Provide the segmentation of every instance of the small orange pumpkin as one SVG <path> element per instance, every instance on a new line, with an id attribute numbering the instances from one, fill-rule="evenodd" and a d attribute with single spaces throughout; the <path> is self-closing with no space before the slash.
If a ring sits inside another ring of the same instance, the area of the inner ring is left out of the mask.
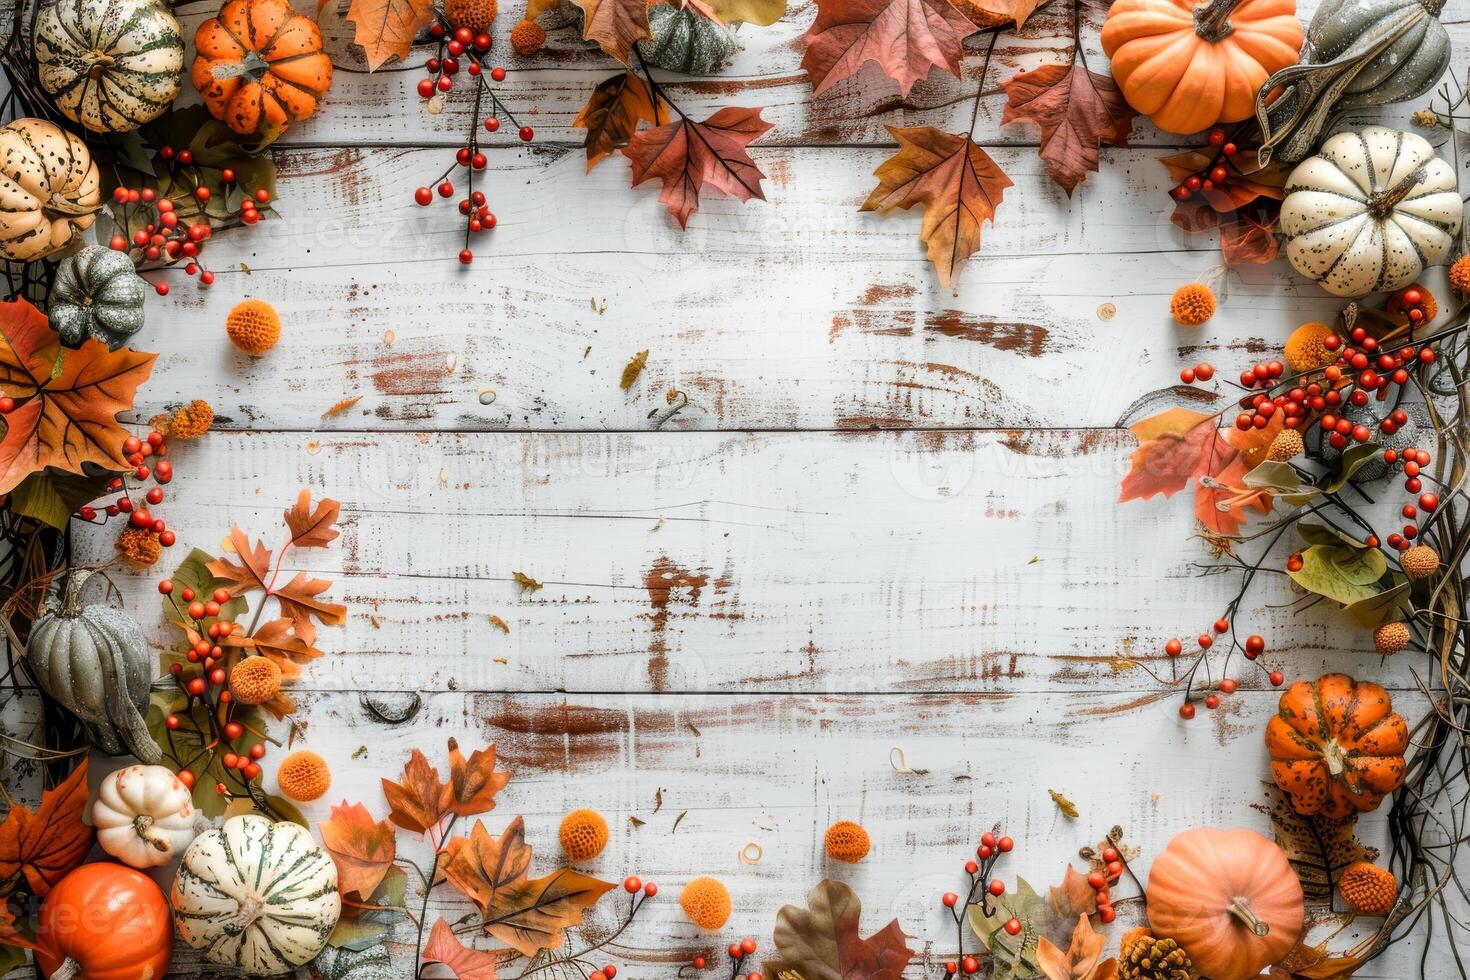
<path id="1" fill-rule="evenodd" d="M 1304 926 L 1304 903 L 1301 885 L 1280 847 L 1253 830 L 1197 828 L 1176 835 L 1154 861 L 1147 880 L 1147 916 L 1154 936 L 1173 938 L 1188 955 L 1199 973 L 1213 980 L 1247 980 L 1258 976 L 1263 968 L 1280 960 L 1297 943 Z"/>
<path id="2" fill-rule="evenodd" d="M 194 36 L 197 55 L 192 67 L 192 79 L 210 112 L 238 134 L 249 135 L 286 128 L 290 123 L 312 116 L 331 84 L 333 71 L 329 57 L 323 51 L 320 29 L 311 19 L 294 11 L 286 0 L 227 0 L 216 17 L 202 23 Z"/>
<path id="3" fill-rule="evenodd" d="M 1273 72 L 1298 62 L 1304 31 L 1295 14 L 1295 0 L 1213 0 L 1196 6 L 1192 0 L 1116 0 L 1109 10 L 1101 35 L 1102 47 L 1111 60 L 1112 73 L 1128 103 L 1166 132 L 1190 134 L 1214 125 L 1246 119 L 1254 114 L 1257 91 Z"/>
<path id="4" fill-rule="evenodd" d="M 69 873 L 48 893 L 38 916 L 35 955 L 40 970 L 47 977 L 76 977 L 85 980 L 160 980 L 168 971 L 172 948 L 172 919 L 169 905 L 157 884 L 145 874 L 116 863 L 100 862 L 83 865 Z"/>
<path id="5" fill-rule="evenodd" d="M 1269 720 L 1265 735 L 1275 784 L 1288 795 L 1296 812 L 1339 821 L 1377 808 L 1386 794 L 1399 788 L 1404 778 L 1408 728 L 1404 718 L 1393 712 L 1389 693 L 1379 685 L 1335 673 L 1322 676 L 1315 682 L 1297 681 L 1280 696 L 1278 714 Z"/>

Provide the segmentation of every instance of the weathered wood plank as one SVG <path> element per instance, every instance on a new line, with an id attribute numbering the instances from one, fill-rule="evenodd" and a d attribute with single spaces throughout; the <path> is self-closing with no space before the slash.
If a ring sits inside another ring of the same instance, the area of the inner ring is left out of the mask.
<path id="1" fill-rule="evenodd" d="M 320 645 L 340 654 L 307 671 L 305 688 L 372 685 L 399 690 L 747 691 L 1124 691 L 1146 701 L 1160 689 L 1139 670 L 1118 670 L 1115 660 L 1136 660 L 1167 676 L 1174 665 L 1161 652 L 1168 636 L 1193 637 L 1216 618 L 1236 589 L 1235 576 L 1200 576 L 1208 555 L 1186 500 L 1114 504 L 1133 441 L 1127 432 L 992 432 L 988 433 L 554 434 L 215 434 L 173 451 L 177 477 L 158 512 L 180 536 L 171 563 L 196 545 L 216 554 L 232 520 L 275 545 L 282 511 L 302 485 L 344 501 L 341 547 L 300 553 L 288 562 L 340 580 L 334 592 L 354 611 L 346 630 L 324 630 Z M 1336 669 L 1363 672 L 1411 688 L 1406 657 L 1381 665 L 1366 632 L 1344 629 L 1325 608 L 1293 613 L 1283 578 L 1262 581 L 1237 624 L 1241 634 L 1261 633 L 1273 651 L 1262 662 L 1296 677 Z M 169 569 L 114 576 L 159 645 L 172 641 L 160 619 L 154 582 Z M 76 534 L 83 560 L 111 555 L 113 532 Z M 1267 687 L 1263 672 L 1237 658 L 1231 671 L 1246 687 Z M 545 586 L 523 595 L 511 576 L 519 570 Z M 509 623 L 509 636 L 492 626 L 491 614 Z"/>
<path id="2" fill-rule="evenodd" d="M 919 215 L 878 216 L 857 211 L 884 150 L 775 150 L 755 154 L 769 174 L 768 202 L 742 204 L 710 195 L 684 234 L 672 225 L 653 188 L 628 189 L 626 163 L 609 160 L 584 178 L 578 153 L 497 156 L 490 194 L 500 224 L 474 242 L 478 258 L 468 270 L 456 261 L 464 225 L 449 202 L 419 209 L 410 193 L 454 160 L 449 151 L 344 150 L 285 152 L 280 185 L 284 218 L 220 235 L 205 254 L 220 278 L 208 291 L 181 280 L 168 300 L 154 303 L 139 345 L 164 352 L 147 395 L 166 402 L 206 397 L 233 425 L 293 429 L 648 429 L 667 414 L 666 393 L 677 387 L 691 402 L 666 428 L 761 428 L 1107 426 L 1144 390 L 1177 382 L 1178 370 L 1208 356 L 1228 375 L 1231 368 L 1278 346 L 1297 323 L 1327 317 L 1339 304 L 1280 262 L 1239 272 L 1217 317 L 1203 328 L 1180 328 L 1167 314 L 1170 293 L 1219 264 L 1215 234 L 1187 237 L 1170 223 L 1167 174 L 1150 151 L 1116 151 L 1069 203 L 1028 149 L 1001 149 L 996 156 L 1016 182 L 953 294 L 939 287 L 918 239 Z M 259 361 L 234 353 L 221 327 L 229 307 L 246 295 L 268 297 L 281 308 L 286 328 L 281 346 Z M 617 387 L 623 365 L 640 350 L 650 350 L 646 372 L 629 393 Z M 324 420 L 329 405 L 358 395 L 354 409 Z"/>

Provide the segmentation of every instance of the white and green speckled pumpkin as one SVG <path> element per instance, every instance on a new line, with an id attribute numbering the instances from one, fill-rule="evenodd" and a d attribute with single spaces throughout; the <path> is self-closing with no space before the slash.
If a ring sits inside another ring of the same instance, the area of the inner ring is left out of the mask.
<path id="1" fill-rule="evenodd" d="M 254 813 L 231 818 L 221 827 L 198 836 L 186 850 L 172 886 L 171 898 L 178 934 L 213 963 L 236 967 L 253 976 L 267 976 L 286 972 L 315 958 L 338 922 L 341 906 L 335 865 L 306 829 L 291 822 L 273 822 Z"/>
<path id="2" fill-rule="evenodd" d="M 1360 131 L 1340 133 L 1327 140 L 1319 154 L 1300 163 L 1287 179 L 1279 226 L 1286 237 L 1288 257 L 1295 269 L 1337 296 L 1353 297 L 1401 288 L 1417 280 L 1425 267 L 1440 263 L 1451 248 L 1462 222 L 1462 204 L 1453 170 L 1421 136 L 1382 127 L 1368 127 Z"/>
<path id="3" fill-rule="evenodd" d="M 638 42 L 641 53 L 652 63 L 667 70 L 692 75 L 706 75 L 715 71 L 738 50 L 739 46 L 730 30 L 689 7 L 676 8 L 663 3 L 649 8 L 648 15 L 652 39 Z"/>
<path id="4" fill-rule="evenodd" d="M 57 0 L 44 4 L 38 15 L 33 39 L 38 81 L 64 115 L 97 133 L 129 131 L 161 115 L 182 89 L 184 48 L 180 24 L 166 6 L 154 0 Z"/>
<path id="5" fill-rule="evenodd" d="M 112 350 L 117 350 L 143 327 L 146 283 L 136 272 L 133 262 L 125 253 L 97 246 L 89 246 L 59 262 L 51 293 L 47 318 L 66 346 L 76 348 L 89 338 L 105 343 Z"/>

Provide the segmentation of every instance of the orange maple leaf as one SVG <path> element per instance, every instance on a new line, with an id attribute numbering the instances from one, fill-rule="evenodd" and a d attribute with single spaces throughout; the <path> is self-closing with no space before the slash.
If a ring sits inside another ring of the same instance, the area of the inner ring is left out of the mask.
<path id="1" fill-rule="evenodd" d="M 1039 939 L 1036 958 L 1044 976 L 1049 980 L 1100 980 L 1117 977 L 1117 960 L 1110 958 L 1104 962 L 1102 958 L 1105 942 L 1104 936 L 1093 929 L 1087 915 L 1083 912 L 1073 930 L 1068 949 L 1063 951 L 1044 936 Z"/>
<path id="2" fill-rule="evenodd" d="M 885 212 L 922 205 L 925 213 L 919 239 L 926 243 L 941 284 L 949 287 L 956 267 L 979 248 L 981 224 L 992 219 L 1006 189 L 1013 183 L 986 153 L 966 135 L 947 134 L 931 127 L 901 128 L 888 125 L 887 130 L 899 142 L 900 150 L 877 168 L 878 183 L 860 210 Z"/>
<path id="3" fill-rule="evenodd" d="M 390 808 L 389 820 L 398 826 L 413 833 L 424 834 L 438 822 L 448 809 L 449 787 L 440 782 L 438 772 L 419 749 L 414 749 L 399 781 L 395 782 L 384 778 L 381 783 Z"/>
<path id="4" fill-rule="evenodd" d="M 22 877 L 33 896 L 44 897 L 61 878 L 83 862 L 92 846 L 94 830 L 82 821 L 87 804 L 87 762 L 86 758 L 59 786 L 43 792 L 39 806 L 34 811 L 14 803 L 0 826 L 0 889 L 8 893 L 18 886 Z"/>
<path id="5" fill-rule="evenodd" d="M 421 957 L 427 962 L 434 962 L 442 964 L 451 970 L 459 980 L 497 980 L 497 969 L 498 957 L 493 953 L 466 948 L 455 936 L 452 928 L 445 919 L 440 918 L 431 929 L 429 939 Z"/>
<path id="6" fill-rule="evenodd" d="M 17 407 L 4 418 L 5 434 L 0 444 L 0 493 L 9 493 L 27 477 L 49 466 L 71 473 L 84 474 L 84 463 L 110 470 L 127 469 L 121 446 L 130 434 L 115 420 L 118 413 L 131 409 L 138 386 L 148 378 L 157 355 L 122 349 L 112 352 L 102 343 L 89 339 L 77 350 L 63 351 L 45 316 L 24 299 L 0 303 L 0 392 L 15 399 Z"/>
<path id="7" fill-rule="evenodd" d="M 1215 472 L 1223 465 L 1219 457 L 1228 451 L 1233 456 L 1233 450 L 1219 438 L 1214 416 L 1179 408 L 1174 408 L 1130 426 L 1141 443 L 1132 456 L 1129 474 L 1125 475 L 1118 500 L 1146 499 L 1158 494 L 1168 497 L 1185 488 L 1191 480 Z"/>
<path id="8" fill-rule="evenodd" d="M 253 635 L 247 635 L 242 627 L 236 624 L 232 632 L 220 640 L 221 646 L 254 651 L 273 660 L 281 670 L 283 677 L 292 678 L 301 674 L 299 666 L 323 655 L 322 651 L 304 640 L 293 632 L 294 621 L 289 618 L 279 618 L 260 625 Z M 190 637 L 191 643 L 198 638 L 196 634 Z"/>
<path id="9" fill-rule="evenodd" d="M 496 758 L 495 745 L 473 752 L 467 762 L 461 753 L 455 737 L 448 740 L 450 771 L 449 790 L 450 794 L 449 807 L 456 814 L 467 817 L 490 811 L 495 807 L 494 797 L 509 781 L 510 773 L 495 770 Z"/>
<path id="10" fill-rule="evenodd" d="M 700 191 L 708 187 L 745 201 L 764 198 L 761 182 L 765 177 L 746 150 L 746 145 L 772 128 L 772 124 L 761 119 L 759 108 L 724 107 L 700 124 L 686 118 L 634 134 L 621 152 L 631 160 L 633 187 L 651 179 L 661 179 L 664 185 L 659 199 L 685 228 L 689 217 L 698 207 Z"/>
<path id="11" fill-rule="evenodd" d="M 331 586 L 331 581 L 309 577 L 306 572 L 298 572 L 286 585 L 275 589 L 273 593 L 281 603 L 282 611 L 292 620 L 296 636 L 309 645 L 315 643 L 316 629 L 313 618 L 327 626 L 337 626 L 345 622 L 347 611 L 345 605 L 320 601 L 317 596 Z"/>
<path id="12" fill-rule="evenodd" d="M 1029 17 L 1041 4 L 1042 0 L 949 0 L 953 5 L 962 10 L 971 21 L 980 29 L 987 30 L 1013 23 L 1018 31 Z"/>
<path id="13" fill-rule="evenodd" d="M 216 559 L 208 563 L 207 568 L 216 578 L 227 580 L 231 594 L 237 596 L 255 589 L 270 592 L 268 582 L 271 576 L 270 565 L 272 552 L 258 538 L 252 548 L 247 536 L 237 525 L 233 525 L 229 539 L 240 559 L 239 563 L 224 558 Z"/>
<path id="14" fill-rule="evenodd" d="M 583 13 L 583 39 L 597 43 L 605 53 L 626 65 L 634 43 L 651 37 L 648 15 L 649 0 L 571 0 Z"/>
<path id="15" fill-rule="evenodd" d="M 1091 72 L 1083 65 L 1050 64 L 1015 76 L 1001 85 L 1007 96 L 1002 123 L 1028 121 L 1036 124 L 1042 132 L 1038 153 L 1054 181 L 1063 188 L 1069 197 L 1088 172 L 1099 168 L 1099 147 L 1105 143 L 1115 147 L 1125 146 L 1135 112 L 1130 108 L 1110 76 Z"/>
<path id="16" fill-rule="evenodd" d="M 813 81 L 813 96 L 820 95 L 839 80 L 857 76 L 866 62 L 873 62 L 898 84 L 902 95 L 907 96 L 914 83 L 928 76 L 933 68 L 942 67 L 958 78 L 963 39 L 975 31 L 975 26 L 946 0 L 818 0 L 818 15 L 803 38 L 806 48 L 801 64 Z"/>
<path id="17" fill-rule="evenodd" d="M 430 24 L 434 13 L 434 0 L 351 0 L 346 17 L 355 27 L 354 41 L 363 47 L 369 71 L 374 71 L 391 58 L 406 61 L 410 54 L 414 40 L 418 33 Z"/>
<path id="18" fill-rule="evenodd" d="M 345 802 L 332 808 L 330 817 L 319 824 L 323 845 L 337 867 L 339 891 L 345 896 L 354 895 L 361 901 L 366 901 L 377 888 L 392 866 L 396 853 L 396 833 L 388 820 L 374 821 L 369 811 L 361 803 L 349 804 Z"/>
<path id="19" fill-rule="evenodd" d="M 643 121 L 656 126 L 660 124 L 663 102 L 640 76 L 627 71 L 606 79 L 593 90 L 586 104 L 573 122 L 573 126 L 588 131 L 584 141 L 588 171 L 614 151 L 626 146 Z"/>
<path id="20" fill-rule="evenodd" d="M 336 526 L 340 512 L 340 502 L 331 498 L 322 498 L 313 510 L 311 506 L 311 490 L 303 488 L 293 506 L 284 512 L 284 520 L 292 536 L 289 544 L 299 547 L 323 547 L 338 537 L 340 533 Z"/>

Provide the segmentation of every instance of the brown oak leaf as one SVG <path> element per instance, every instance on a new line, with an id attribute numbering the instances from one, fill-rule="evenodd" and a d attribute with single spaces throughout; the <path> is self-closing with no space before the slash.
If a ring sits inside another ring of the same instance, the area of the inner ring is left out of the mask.
<path id="1" fill-rule="evenodd" d="M 761 182 L 765 177 L 746 150 L 746 145 L 771 129 L 773 125 L 760 118 L 761 108 L 725 107 L 699 124 L 687 118 L 636 133 L 621 152 L 631 160 L 633 187 L 651 179 L 661 179 L 664 185 L 659 199 L 685 228 L 689 217 L 698 207 L 700 191 L 708 187 L 745 201 L 755 198 L 764 199 Z"/>
<path id="2" fill-rule="evenodd" d="M 778 912 L 774 935 L 777 959 L 766 964 L 765 975 L 782 976 L 789 972 L 811 980 L 897 980 L 914 955 L 897 920 L 892 920 L 878 932 L 866 939 L 859 934 L 861 902 L 851 887 L 844 883 L 828 879 L 821 882 L 807 895 L 807 909 L 788 904 Z"/>
<path id="3" fill-rule="evenodd" d="M 1084 65 L 1051 64 L 1016 76 L 1001 84 L 1008 97 L 1001 123 L 1028 121 L 1038 125 L 1042 134 L 1038 153 L 1054 181 L 1070 195 L 1088 172 L 1099 170 L 1099 148 L 1103 143 L 1117 147 L 1125 146 L 1135 112 L 1129 107 L 1110 76 L 1089 71 Z"/>
<path id="4" fill-rule="evenodd" d="M 629 61 L 632 45 L 638 41 L 652 37 L 647 14 L 649 0 L 571 0 L 583 13 L 583 39 L 597 43 L 605 53 L 626 65 Z"/>
<path id="5" fill-rule="evenodd" d="M 83 822 L 88 800 L 87 781 L 88 764 L 86 758 L 60 785 L 43 792 L 40 803 L 34 811 L 17 803 L 13 804 L 0 826 L 0 891 L 9 894 L 22 885 L 37 897 L 44 897 L 61 878 L 84 861 L 93 844 L 94 829 Z"/>
<path id="6" fill-rule="evenodd" d="M 1086 913 L 1081 913 L 1072 933 L 1069 948 L 1065 951 L 1060 949 L 1045 936 L 1039 938 L 1036 953 L 1037 962 L 1047 980 L 1113 980 L 1118 976 L 1116 959 L 1101 960 L 1106 938 L 1094 930 Z"/>
<path id="7" fill-rule="evenodd" d="M 77 349 L 63 351 L 45 316 L 23 298 L 0 303 L 0 390 L 19 404 L 4 418 L 5 434 L 0 444 L 0 493 L 8 493 L 29 476 L 49 466 L 74 474 L 85 474 L 84 463 L 115 471 L 127 468 L 121 447 L 130 434 L 115 420 L 118 413 L 131 409 L 137 388 L 148 378 L 157 355 L 122 349 L 112 352 L 102 343 L 90 339 Z"/>
<path id="8" fill-rule="evenodd" d="M 225 558 L 216 559 L 209 562 L 206 568 L 217 578 L 227 580 L 232 595 L 238 595 L 257 589 L 269 592 L 271 553 L 259 538 L 252 547 L 246 534 L 236 524 L 231 531 L 229 539 L 239 559 L 238 563 Z"/>
<path id="9" fill-rule="evenodd" d="M 866 62 L 875 62 L 898 86 L 905 97 L 916 82 L 928 76 L 934 67 L 942 67 L 958 78 L 963 39 L 976 31 L 970 20 L 946 0 L 818 0 L 818 15 L 803 39 L 807 47 L 801 64 L 813 81 L 813 96 L 820 95 L 838 81 L 856 76 Z"/>
<path id="10" fill-rule="evenodd" d="M 284 520 L 291 533 L 290 544 L 299 547 L 323 547 L 337 538 L 340 532 L 336 526 L 340 513 L 340 502 L 331 498 L 322 498 L 313 510 L 311 503 L 311 490 L 303 488 L 293 506 L 284 512 Z"/>
<path id="11" fill-rule="evenodd" d="M 450 772 L 448 808 L 460 816 L 468 817 L 487 812 L 495 808 L 494 796 L 510 781 L 510 773 L 495 770 L 496 752 L 493 744 L 484 749 L 472 752 L 467 761 L 462 754 L 455 737 L 448 740 Z"/>
<path id="12" fill-rule="evenodd" d="M 449 787 L 439 781 L 439 774 L 419 749 L 414 749 L 399 781 L 395 782 L 385 778 L 381 782 L 390 810 L 388 819 L 397 826 L 414 833 L 424 834 L 438 822 L 448 808 Z"/>
<path id="13" fill-rule="evenodd" d="M 457 938 L 446 919 L 440 918 L 431 929 L 428 942 L 422 954 L 424 961 L 439 963 L 450 969 L 459 980 L 497 980 L 497 956 L 493 953 L 466 948 Z"/>
<path id="14" fill-rule="evenodd" d="M 222 646 L 254 651 L 273 660 L 281 670 L 284 677 L 290 678 L 301 674 L 299 666 L 323 655 L 322 651 L 295 634 L 293 620 L 289 618 L 279 618 L 260 625 L 253 634 L 247 635 L 237 623 L 233 631 L 220 641 Z"/>
<path id="15" fill-rule="evenodd" d="M 979 248 L 981 223 L 992 219 L 1006 189 L 1013 183 L 988 155 L 967 136 L 944 133 L 931 127 L 886 127 L 899 143 L 899 151 L 877 168 L 878 185 L 863 204 L 861 210 L 883 212 L 923 205 L 924 215 L 919 239 L 928 245 L 928 254 L 942 285 L 949 286 L 958 265 Z"/>
<path id="16" fill-rule="evenodd" d="M 318 824 L 323 845 L 337 867 L 338 887 L 343 896 L 355 896 L 362 902 L 373 894 L 393 864 L 396 853 L 396 833 L 389 820 L 375 821 L 362 803 L 349 804 L 345 802 L 332 808 L 330 817 Z"/>
<path id="17" fill-rule="evenodd" d="M 413 42 L 418 33 L 429 25 L 434 15 L 434 0 L 351 0 L 346 17 L 355 27 L 354 42 L 363 47 L 369 71 L 375 71 L 392 57 L 405 62 L 410 54 Z"/>
<path id="18" fill-rule="evenodd" d="M 643 121 L 657 127 L 664 107 L 662 101 L 641 77 L 631 72 L 624 72 L 606 79 L 593 90 L 586 104 L 573 122 L 573 126 L 588 131 L 584 143 L 588 171 L 616 150 L 626 146 Z"/>
<path id="19" fill-rule="evenodd" d="M 282 610 L 292 621 L 296 636 L 309 645 L 315 643 L 316 629 L 312 618 L 327 626 L 343 625 L 348 611 L 344 605 L 322 601 L 316 597 L 332 585 L 330 581 L 310 577 L 306 572 L 298 572 L 286 585 L 275 589 L 274 593 L 281 604 Z"/>

